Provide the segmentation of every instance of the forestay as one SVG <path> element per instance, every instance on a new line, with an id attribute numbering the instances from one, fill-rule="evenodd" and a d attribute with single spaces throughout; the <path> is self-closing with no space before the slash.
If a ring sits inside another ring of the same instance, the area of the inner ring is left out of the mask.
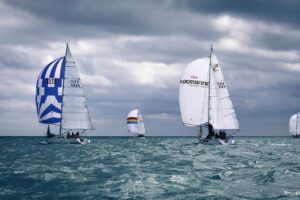
<path id="1" fill-rule="evenodd" d="M 65 69 L 64 78 L 63 97 L 62 112 L 61 129 L 69 129 L 84 130 L 93 129 L 88 109 L 80 78 L 76 67 L 75 62 L 69 49 L 68 45 L 67 45 L 65 57 Z"/>

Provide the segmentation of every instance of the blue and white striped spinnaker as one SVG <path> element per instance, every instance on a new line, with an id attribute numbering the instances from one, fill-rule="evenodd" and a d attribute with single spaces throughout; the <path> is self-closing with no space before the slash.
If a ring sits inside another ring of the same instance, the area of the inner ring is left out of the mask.
<path id="1" fill-rule="evenodd" d="M 49 63 L 41 72 L 37 80 L 36 87 L 36 106 L 38 118 L 40 123 L 47 124 L 54 124 L 59 125 L 61 121 L 61 117 L 62 95 L 63 80 L 65 67 L 65 58 L 61 57 Z"/>
<path id="2" fill-rule="evenodd" d="M 47 65 L 41 72 L 37 81 L 36 92 L 36 104 L 39 121 L 44 124 L 51 124 L 60 125 L 60 134 L 64 133 L 70 130 L 88 130 L 93 129 L 81 81 L 76 65 L 69 48 L 67 44 L 65 56 L 57 59 Z"/>

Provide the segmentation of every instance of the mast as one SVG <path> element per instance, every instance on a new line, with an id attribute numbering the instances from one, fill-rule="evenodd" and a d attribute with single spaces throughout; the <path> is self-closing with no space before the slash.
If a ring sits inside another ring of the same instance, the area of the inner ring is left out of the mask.
<path id="1" fill-rule="evenodd" d="M 137 106 L 137 126 L 136 127 L 137 135 L 139 135 L 139 109 Z"/>
<path id="2" fill-rule="evenodd" d="M 297 113 L 296 120 L 296 135 L 295 135 L 297 138 L 297 135 L 298 131 L 297 133 L 298 127 L 298 123 L 299 113 Z"/>
<path id="3" fill-rule="evenodd" d="M 209 66 L 209 71 L 208 69 L 209 73 L 209 77 L 208 82 L 209 82 L 208 95 L 208 125 L 210 121 L 210 98 L 211 82 L 211 59 L 213 48 L 211 44 L 210 54 L 209 59 L 210 57 Z"/>
<path id="4" fill-rule="evenodd" d="M 140 109 L 139 108 L 138 106 L 137 109 L 137 135 L 144 134 L 143 131 L 142 127 L 141 126 L 142 122 L 141 124 L 141 118 L 142 118 Z"/>
<path id="5" fill-rule="evenodd" d="M 63 108 L 64 94 L 64 87 L 65 77 L 65 73 L 63 73 L 62 82 L 62 96 L 61 111 L 61 117 L 60 126 L 59 135 L 61 135 L 62 129 L 62 122 L 63 114 L 62 116 L 63 112 Z M 66 61 L 66 57 L 68 46 L 68 42 L 66 45 L 65 57 L 63 63 L 64 61 L 63 66 L 64 68 L 65 66 Z"/>

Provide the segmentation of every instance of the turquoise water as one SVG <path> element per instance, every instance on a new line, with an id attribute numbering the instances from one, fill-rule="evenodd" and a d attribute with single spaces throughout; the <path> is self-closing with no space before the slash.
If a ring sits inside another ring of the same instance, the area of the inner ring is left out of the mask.
<path id="1" fill-rule="evenodd" d="M 0 199 L 300 199 L 300 139 L 293 139 L 289 137 L 242 137 L 236 138 L 237 144 L 232 146 L 207 146 L 196 144 L 197 140 L 191 137 L 149 137 L 144 139 L 140 138 L 118 137 L 94 137 L 90 145 L 47 145 L 43 143 L 44 138 L 34 137 L 1 137 L 0 142 Z"/>

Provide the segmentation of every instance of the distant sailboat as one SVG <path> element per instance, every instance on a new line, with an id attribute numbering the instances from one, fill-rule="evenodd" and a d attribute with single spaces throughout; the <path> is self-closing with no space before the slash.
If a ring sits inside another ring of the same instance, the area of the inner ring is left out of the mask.
<path id="1" fill-rule="evenodd" d="M 141 113 L 139 109 L 135 109 L 131 111 L 130 111 L 127 118 L 127 123 L 128 131 L 132 134 L 136 135 L 138 137 L 145 137 L 146 131 L 145 132 L 144 122 Z"/>
<path id="2" fill-rule="evenodd" d="M 201 143 L 208 144 L 217 144 L 226 145 L 235 143 L 234 139 L 230 136 L 227 136 L 225 131 L 239 130 L 239 125 L 227 88 L 227 86 L 224 80 L 221 68 L 216 56 L 213 51 L 213 48 L 211 47 L 210 57 L 201 58 L 194 61 L 187 65 L 183 72 L 180 82 L 179 95 L 180 110 L 183 123 L 187 126 L 194 126 L 199 127 L 199 139 Z M 207 129 L 208 135 L 203 138 L 202 131 L 203 127 Z"/>
<path id="3" fill-rule="evenodd" d="M 289 121 L 289 131 L 292 136 L 292 137 L 299 138 L 300 138 L 300 113 L 298 113 L 293 115 L 292 115 Z"/>
<path id="4" fill-rule="evenodd" d="M 36 106 L 38 118 L 40 123 L 48 125 L 47 134 L 47 143 L 66 143 L 85 144 L 90 143 L 90 140 L 82 137 L 86 130 L 91 130 L 93 129 L 81 82 L 74 60 L 67 44 L 66 49 L 65 56 L 57 59 L 49 63 L 41 72 L 38 78 L 36 86 Z M 50 132 L 50 126 L 58 126 L 60 132 L 56 134 Z"/>

